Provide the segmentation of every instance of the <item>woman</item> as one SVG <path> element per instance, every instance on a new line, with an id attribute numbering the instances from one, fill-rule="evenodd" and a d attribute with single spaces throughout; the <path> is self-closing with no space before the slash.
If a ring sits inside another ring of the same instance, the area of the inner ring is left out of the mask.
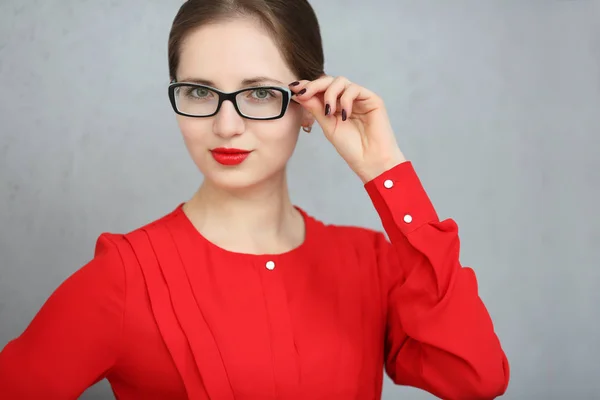
<path id="1" fill-rule="evenodd" d="M 189 153 L 204 176 L 203 184 L 191 199 L 150 224 L 127 234 L 103 234 L 98 239 L 95 257 L 57 288 L 21 336 L 8 343 L 0 355 L 0 398 L 73 399 L 99 380 L 107 377 L 118 399 L 377 399 L 381 397 L 383 366 L 396 384 L 416 386 L 444 399 L 490 399 L 505 393 L 510 369 L 485 307 L 478 296 L 474 271 L 460 266 L 457 226 L 452 220 L 440 221 L 412 166 L 399 149 L 381 98 L 346 78 L 325 76 L 319 24 L 309 4 L 302 0 L 190 0 L 182 6 L 173 24 L 169 40 L 170 98 Z M 294 149 L 301 126 L 307 133 L 316 121 L 340 155 L 363 182 L 390 240 L 372 230 L 324 224 L 291 203 L 286 182 L 286 165 Z"/>

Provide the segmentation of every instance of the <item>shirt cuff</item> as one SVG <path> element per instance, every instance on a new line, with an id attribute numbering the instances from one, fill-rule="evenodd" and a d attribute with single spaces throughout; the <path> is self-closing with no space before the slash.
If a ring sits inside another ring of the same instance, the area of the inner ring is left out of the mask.
<path id="1" fill-rule="evenodd" d="M 426 224 L 439 221 L 437 214 L 414 169 L 413 164 L 409 161 L 405 161 L 386 171 L 365 184 L 364 186 L 376 209 L 388 234 L 393 227 L 399 229 L 403 235 L 407 235 Z"/>

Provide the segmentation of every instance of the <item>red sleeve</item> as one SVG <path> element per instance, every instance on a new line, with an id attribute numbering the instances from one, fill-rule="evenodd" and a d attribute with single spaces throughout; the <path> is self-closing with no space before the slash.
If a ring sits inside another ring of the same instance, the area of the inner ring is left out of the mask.
<path id="1" fill-rule="evenodd" d="M 492 399 L 505 393 L 509 379 L 509 365 L 493 326 L 490 316 L 478 293 L 476 277 L 472 269 L 461 266 L 459 259 L 459 241 L 457 224 L 451 219 L 440 221 L 410 162 L 404 162 L 366 183 L 365 187 L 380 217 L 391 244 L 379 233 L 376 245 L 387 292 L 386 371 L 395 383 L 420 388 L 444 399 Z"/>
<path id="2" fill-rule="evenodd" d="M 125 284 L 123 264 L 117 249 L 106 234 L 98 239 L 95 257 L 63 282 L 50 296 L 21 335 L 8 343 L 0 353 L 0 398 L 13 399 L 75 399 L 89 387 L 105 377 L 117 359 L 123 318 L 125 294 Z"/>

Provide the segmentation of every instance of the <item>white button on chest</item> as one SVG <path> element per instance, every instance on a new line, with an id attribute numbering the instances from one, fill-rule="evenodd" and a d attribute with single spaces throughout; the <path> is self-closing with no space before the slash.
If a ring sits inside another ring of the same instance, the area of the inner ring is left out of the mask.
<path id="1" fill-rule="evenodd" d="M 266 265 L 265 265 L 268 270 L 273 270 L 275 268 L 275 264 L 274 261 L 270 261 L 266 262 Z"/>
<path id="2" fill-rule="evenodd" d="M 413 219 L 411 215 L 407 214 L 406 214 L 403 219 L 405 223 L 411 223 Z"/>

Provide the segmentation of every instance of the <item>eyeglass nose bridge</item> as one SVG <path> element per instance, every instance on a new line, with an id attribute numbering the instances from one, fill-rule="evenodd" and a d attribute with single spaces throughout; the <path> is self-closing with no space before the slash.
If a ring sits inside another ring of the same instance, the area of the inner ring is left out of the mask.
<path id="1" fill-rule="evenodd" d="M 234 108 L 239 116 L 243 118 L 247 117 L 241 112 L 241 111 L 237 103 L 237 95 L 243 91 L 239 91 L 228 93 L 222 92 L 213 88 L 212 90 L 218 94 L 219 98 L 217 106 L 215 111 L 212 115 L 217 115 L 221 109 L 222 105 L 225 101 L 229 101 L 233 104 Z"/>

